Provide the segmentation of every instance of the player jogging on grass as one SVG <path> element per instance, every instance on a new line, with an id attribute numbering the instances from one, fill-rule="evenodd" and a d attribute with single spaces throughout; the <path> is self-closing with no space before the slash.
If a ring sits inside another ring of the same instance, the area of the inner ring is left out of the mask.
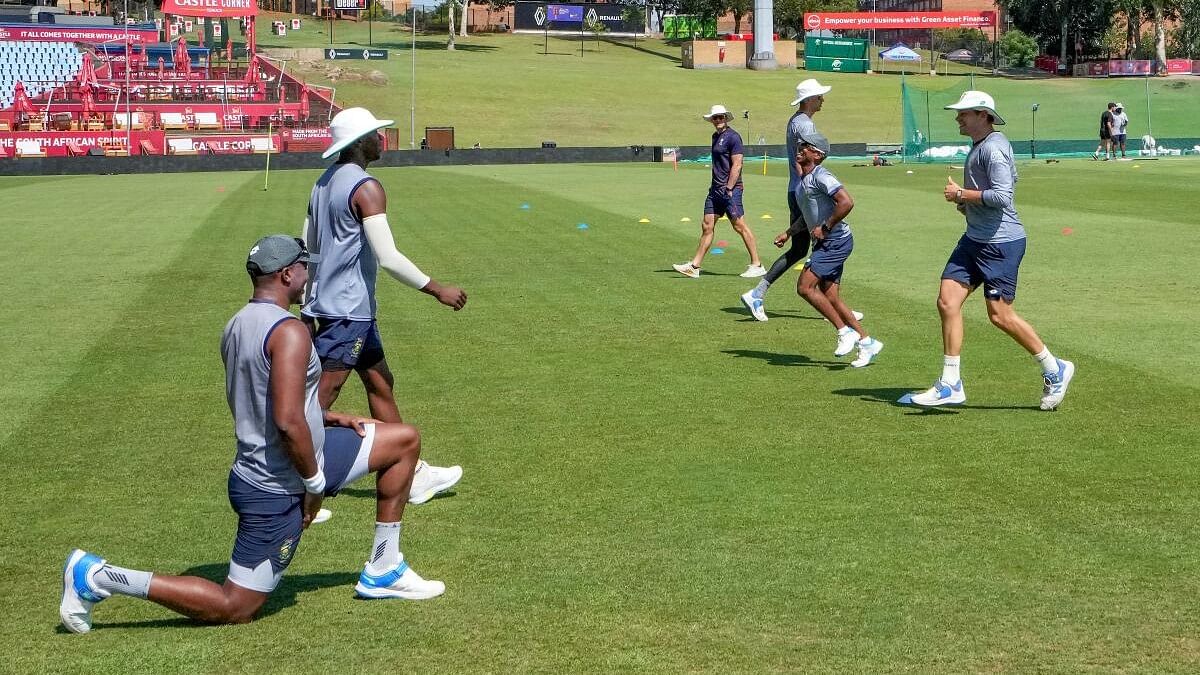
<path id="1" fill-rule="evenodd" d="M 742 302 L 757 321 L 768 321 L 765 309 L 765 297 L 770 286 L 808 255 L 810 243 L 808 228 L 804 224 L 796 193 L 801 179 L 800 135 L 817 131 L 812 117 L 822 109 L 825 95 L 831 91 L 831 87 L 822 85 L 815 79 L 806 79 L 796 86 L 796 96 L 790 105 L 798 106 L 788 123 L 786 131 L 786 143 L 789 172 L 787 199 L 789 211 L 789 227 L 772 241 L 776 247 L 781 248 L 791 239 L 791 246 L 772 265 L 754 288 L 741 295 Z M 853 312 L 858 321 L 863 318 L 862 313 Z"/>
<path id="2" fill-rule="evenodd" d="M 840 357 L 847 355 L 857 346 L 860 354 L 850 365 L 856 368 L 868 366 L 883 349 L 884 343 L 870 336 L 840 297 L 840 287 L 845 263 L 853 251 L 854 242 L 850 227 L 845 218 L 853 208 L 854 202 L 840 181 L 822 165 L 830 150 L 829 141 L 813 129 L 799 135 L 801 167 L 801 179 L 796 189 L 795 198 L 801 209 L 802 219 L 813 242 L 812 256 L 802 272 L 797 289 L 800 295 L 837 329 L 837 343 L 833 355 Z"/>
<path id="3" fill-rule="evenodd" d="M 712 182 L 705 202 L 700 243 L 692 260 L 672 266 L 676 271 L 691 278 L 699 278 L 702 261 L 712 244 L 716 220 L 722 216 L 726 216 L 747 247 L 751 260 L 750 265 L 740 276 L 746 278 L 761 277 L 767 272 L 761 265 L 754 235 L 745 221 L 742 200 L 743 187 L 742 172 L 744 149 L 740 135 L 728 125 L 730 114 L 723 105 L 713 105 L 709 113 L 701 116 L 714 125 L 711 148 L 712 172 Z"/>
<path id="4" fill-rule="evenodd" d="M 322 409 L 332 407 L 352 370 L 357 373 L 365 388 L 371 416 L 387 423 L 403 422 L 393 394 L 394 379 L 386 360 L 376 320 L 376 278 L 379 267 L 404 284 L 428 294 L 456 311 L 463 308 L 468 298 L 461 289 L 432 280 L 396 248 L 386 213 L 387 202 L 383 186 L 365 171 L 368 164 L 380 158 L 379 129 L 392 124 L 392 120 L 378 120 L 365 108 L 349 108 L 335 115 L 329 126 L 334 139 L 322 158 L 338 155 L 338 160 L 322 174 L 312 189 L 303 237 L 313 252 L 322 255 L 322 262 L 315 266 L 302 316 L 311 329 L 323 370 L 319 390 Z M 422 461 L 417 466 L 410 503 L 421 504 L 456 484 L 462 475 L 461 467 L 436 468 Z"/>
<path id="5" fill-rule="evenodd" d="M 951 254 L 942 275 L 937 305 L 941 319 L 944 354 L 943 374 L 928 391 L 902 397 L 899 402 L 927 406 L 962 404 L 966 399 L 960 372 L 960 359 L 963 336 L 962 306 L 975 288 L 983 284 L 988 319 L 1033 355 L 1043 370 L 1043 392 L 1039 407 L 1044 410 L 1054 410 L 1061 404 L 1075 371 L 1074 363 L 1053 356 L 1035 331 L 1013 308 L 1020 264 L 1026 249 L 1026 232 L 1015 211 L 1014 194 L 1017 173 L 1010 143 L 993 125 L 1005 125 L 990 95 L 979 91 L 965 91 L 957 103 L 945 107 L 955 111 L 960 133 L 971 138 L 972 146 L 964 167 L 964 183 L 961 187 L 950 177 L 943 191 L 944 200 L 955 204 L 966 220 L 966 231 Z"/>
<path id="6" fill-rule="evenodd" d="M 253 284 L 253 297 L 226 325 L 221 342 L 228 404 L 233 417 L 237 451 L 227 482 L 230 503 L 239 518 L 227 579 L 221 585 L 200 577 L 172 576 L 118 567 L 95 555 L 76 549 L 69 554 L 63 570 L 60 618 L 64 627 L 77 634 L 91 631 L 93 606 L 115 594 L 146 599 L 197 620 L 210 623 L 244 623 L 252 620 L 278 584 L 296 552 L 304 529 L 311 523 L 322 502 L 371 471 L 377 474 L 375 539 L 355 590 L 360 597 L 422 599 L 436 597 L 444 591 L 443 582 L 423 579 L 409 567 L 399 549 L 402 516 L 420 452 L 420 437 L 415 427 L 328 411 L 318 403 L 317 391 L 321 370 L 308 330 L 289 310 L 300 298 L 308 278 L 307 265 L 317 260 L 296 237 L 273 235 L 257 241 L 245 262 Z"/>

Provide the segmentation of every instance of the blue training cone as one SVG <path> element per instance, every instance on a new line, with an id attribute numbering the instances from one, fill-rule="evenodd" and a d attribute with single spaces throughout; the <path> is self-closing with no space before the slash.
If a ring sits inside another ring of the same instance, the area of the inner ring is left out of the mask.
<path id="1" fill-rule="evenodd" d="M 580 223 L 578 224 L 577 225 L 577 229 L 584 230 L 589 229 L 589 225 L 586 223 Z"/>
<path id="2" fill-rule="evenodd" d="M 714 248 L 709 252 L 713 255 L 721 255 L 725 252 L 723 248 Z"/>
<path id="3" fill-rule="evenodd" d="M 522 203 L 519 208 L 522 210 L 528 210 L 532 207 L 527 203 Z"/>

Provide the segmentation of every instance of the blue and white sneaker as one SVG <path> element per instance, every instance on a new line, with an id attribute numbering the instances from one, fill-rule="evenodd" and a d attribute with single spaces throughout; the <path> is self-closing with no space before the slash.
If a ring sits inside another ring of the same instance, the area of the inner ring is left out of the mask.
<path id="1" fill-rule="evenodd" d="M 768 321 L 768 317 L 765 311 L 763 300 L 754 296 L 752 291 L 748 291 L 740 296 L 741 300 L 756 320 L 763 322 Z"/>
<path id="2" fill-rule="evenodd" d="M 858 342 L 859 351 L 858 356 L 850 365 L 855 368 L 862 368 L 872 363 L 874 359 L 882 350 L 884 345 L 880 340 L 873 338 L 868 338 Z"/>
<path id="3" fill-rule="evenodd" d="M 1071 362 L 1056 358 L 1059 368 L 1057 373 L 1053 375 L 1044 375 L 1043 395 L 1039 406 L 1043 410 L 1055 410 L 1060 405 L 1066 394 L 1075 371 L 1075 365 Z"/>
<path id="4" fill-rule="evenodd" d="M 949 405 L 958 405 L 966 402 L 965 391 L 961 380 L 953 385 L 949 385 L 939 379 L 929 390 L 915 394 L 907 394 L 898 401 L 924 407 L 931 407 Z"/>
<path id="5" fill-rule="evenodd" d="M 106 561 L 100 557 L 75 548 L 69 555 L 63 568 L 63 589 L 60 605 L 60 619 L 63 626 L 73 633 L 82 634 L 91 631 L 91 615 L 94 605 L 111 595 L 97 587 L 91 581 L 92 574 L 105 565 Z"/>
<path id="6" fill-rule="evenodd" d="M 379 574 L 373 574 L 369 565 L 365 567 L 355 588 L 357 595 L 362 598 L 371 599 L 399 598 L 413 600 L 422 600 L 436 597 L 445 592 L 445 583 L 435 580 L 425 580 L 409 567 L 406 561 L 402 560 L 399 564 Z"/>

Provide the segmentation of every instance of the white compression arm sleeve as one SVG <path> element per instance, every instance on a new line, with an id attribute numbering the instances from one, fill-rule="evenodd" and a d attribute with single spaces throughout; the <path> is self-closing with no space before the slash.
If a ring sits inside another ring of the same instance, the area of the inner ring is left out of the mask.
<path id="1" fill-rule="evenodd" d="M 424 273 L 403 254 L 396 249 L 393 236 L 388 223 L 386 214 L 377 214 L 363 219 L 363 225 L 367 240 L 378 260 L 381 268 L 393 277 L 405 284 L 419 290 L 429 284 L 431 278 Z"/>

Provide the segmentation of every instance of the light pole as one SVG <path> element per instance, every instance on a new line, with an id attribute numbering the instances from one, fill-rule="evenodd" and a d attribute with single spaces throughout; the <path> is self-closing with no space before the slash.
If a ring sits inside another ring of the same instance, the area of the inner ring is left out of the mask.
<path id="1" fill-rule="evenodd" d="M 125 70 L 126 127 L 126 152 L 132 157 L 131 136 L 131 128 L 132 122 L 130 108 L 130 70 L 133 57 L 133 49 L 129 39 L 129 23 L 128 0 L 124 0 L 124 29 L 126 49 Z"/>
<path id="2" fill-rule="evenodd" d="M 1030 145 L 1031 153 L 1031 159 L 1036 159 L 1036 114 L 1039 108 L 1039 103 L 1033 103 L 1031 107 L 1032 125 L 1032 129 Z"/>

